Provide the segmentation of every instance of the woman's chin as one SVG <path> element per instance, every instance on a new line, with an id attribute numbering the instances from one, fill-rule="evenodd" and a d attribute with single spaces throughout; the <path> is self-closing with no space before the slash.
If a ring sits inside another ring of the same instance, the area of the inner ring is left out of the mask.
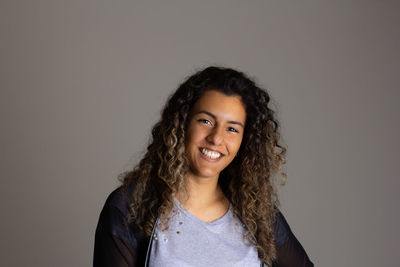
<path id="1" fill-rule="evenodd" d="M 190 171 L 189 174 L 188 172 L 189 176 L 207 179 L 210 178 L 218 178 L 220 172 L 209 170 L 210 171 L 205 170 L 201 170 L 203 171 Z"/>

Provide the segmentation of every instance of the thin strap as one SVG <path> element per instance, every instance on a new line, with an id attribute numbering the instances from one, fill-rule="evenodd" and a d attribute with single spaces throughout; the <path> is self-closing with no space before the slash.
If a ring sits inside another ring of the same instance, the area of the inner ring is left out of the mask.
<path id="1" fill-rule="evenodd" d="M 151 248 L 153 239 L 154 238 L 154 234 L 158 220 L 158 218 L 157 218 L 153 226 L 152 232 L 150 238 L 149 243 L 147 249 L 146 257 L 145 262 L 145 267 L 149 266 L 148 265 L 148 264 L 150 253 Z"/>

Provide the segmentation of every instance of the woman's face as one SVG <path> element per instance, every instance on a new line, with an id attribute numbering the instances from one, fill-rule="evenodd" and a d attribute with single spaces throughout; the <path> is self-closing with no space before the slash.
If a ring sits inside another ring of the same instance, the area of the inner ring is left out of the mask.
<path id="1" fill-rule="evenodd" d="M 242 141 L 246 119 L 246 112 L 240 96 L 228 96 L 220 92 L 214 90 L 210 90 L 205 92 L 201 98 L 196 102 L 191 112 L 190 118 L 186 133 L 185 146 L 185 152 L 190 164 L 190 170 L 189 175 L 206 178 L 218 178 L 221 171 L 231 163 L 239 149 Z"/>

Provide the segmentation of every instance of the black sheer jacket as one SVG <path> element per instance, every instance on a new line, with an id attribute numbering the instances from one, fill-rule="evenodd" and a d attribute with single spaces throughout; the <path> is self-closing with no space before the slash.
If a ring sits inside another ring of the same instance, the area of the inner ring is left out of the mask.
<path id="1" fill-rule="evenodd" d="M 94 258 L 93 267 L 141 267 L 145 265 L 145 260 L 150 237 L 146 236 L 133 225 L 128 223 L 129 214 L 130 192 L 125 188 L 121 187 L 112 192 L 108 198 L 101 212 L 95 235 Z M 314 266 L 301 245 L 292 232 L 283 215 L 279 212 L 275 227 L 275 242 L 277 250 L 277 258 L 272 267 L 310 267 Z"/>

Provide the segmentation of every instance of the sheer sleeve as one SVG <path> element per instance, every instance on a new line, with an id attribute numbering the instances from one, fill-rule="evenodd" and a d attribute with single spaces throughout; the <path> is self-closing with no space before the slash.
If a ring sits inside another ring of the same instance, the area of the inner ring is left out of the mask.
<path id="1" fill-rule="evenodd" d="M 96 267 L 132 267 L 136 265 L 137 247 L 137 242 L 129 228 L 128 219 L 129 211 L 125 197 L 121 192 L 121 190 L 116 190 L 109 196 L 101 212 L 96 230 L 94 251 L 93 266 Z"/>
<path id="2" fill-rule="evenodd" d="M 100 217 L 98 226 L 96 230 L 95 241 L 93 264 L 94 267 L 133 267 L 134 265 L 135 254 L 136 254 L 134 247 L 130 244 L 117 235 L 116 230 L 111 227 L 115 227 L 115 224 L 111 224 L 105 220 L 109 219 L 105 213 L 117 213 L 117 211 L 113 211 L 114 207 L 106 207 L 111 210 L 103 210 L 103 211 Z"/>
<path id="3" fill-rule="evenodd" d="M 310 260 L 304 249 L 300 243 L 292 232 L 288 224 L 283 215 L 279 211 L 278 215 L 275 230 L 276 239 L 277 257 L 274 263 L 273 267 L 313 267 L 314 265 Z"/>

